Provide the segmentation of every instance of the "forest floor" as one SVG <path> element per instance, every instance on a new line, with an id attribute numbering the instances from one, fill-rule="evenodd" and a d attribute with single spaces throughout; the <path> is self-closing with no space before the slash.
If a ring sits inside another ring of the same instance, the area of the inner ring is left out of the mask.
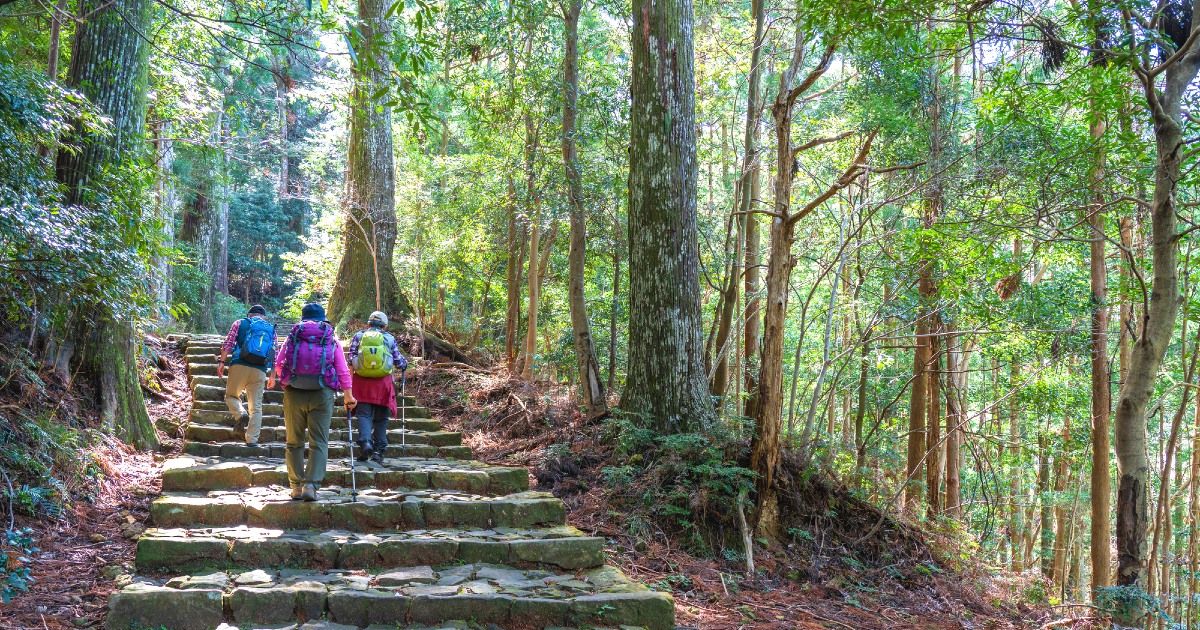
<path id="1" fill-rule="evenodd" d="M 148 411 L 158 427 L 162 446 L 159 453 L 140 452 L 114 438 L 100 439 L 78 455 L 81 460 L 94 462 L 102 472 L 98 483 L 76 497 L 59 519 L 15 517 L 16 527 L 30 527 L 35 531 L 37 551 L 30 566 L 33 580 L 29 591 L 19 595 L 8 605 L 0 606 L 0 627 L 10 630 L 53 630 L 103 627 L 108 597 L 133 571 L 135 541 L 145 528 L 150 503 L 161 489 L 161 462 L 182 447 L 182 436 L 190 401 L 181 353 L 169 345 L 151 340 L 150 344 L 162 358 L 154 372 L 155 388 L 147 394 Z M 64 416 L 90 429 L 97 429 L 95 419 L 78 409 L 78 401 L 59 401 Z M 25 407 L 40 403 L 6 395 L 0 406 Z M 66 391 L 66 387 L 54 388 L 53 375 L 43 375 L 51 389 Z"/>
<path id="2" fill-rule="evenodd" d="M 632 535 L 628 526 L 631 516 L 604 481 L 602 469 L 615 463 L 612 439 L 603 439 L 603 424 L 585 422 L 571 405 L 568 388 L 513 379 L 504 368 L 486 370 L 434 364 L 410 369 L 409 392 L 442 419 L 447 429 L 461 431 L 478 458 L 492 463 L 530 467 L 540 489 L 550 490 L 566 502 L 570 524 L 610 539 L 609 561 L 636 580 L 673 591 L 676 601 L 676 620 L 679 627 L 698 630 L 847 628 L 851 629 L 1074 628 L 1102 627 L 1082 609 L 1062 609 L 1026 604 L 1026 593 L 1040 586 L 1036 577 L 993 571 L 970 563 L 953 569 L 941 567 L 927 573 L 899 578 L 868 567 L 859 571 L 834 569 L 835 562 L 816 562 L 791 550 L 756 552 L 757 576 L 747 580 L 743 560 L 699 556 L 688 552 L 676 537 L 660 530 L 651 535 Z M 917 539 L 917 546 L 947 545 L 946 539 L 903 525 L 903 536 Z"/>

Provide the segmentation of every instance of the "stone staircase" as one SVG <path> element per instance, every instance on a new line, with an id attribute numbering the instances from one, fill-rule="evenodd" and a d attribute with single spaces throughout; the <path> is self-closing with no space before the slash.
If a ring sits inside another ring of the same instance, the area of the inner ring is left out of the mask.
<path id="1" fill-rule="evenodd" d="M 526 469 L 494 466 L 474 460 L 458 433 L 447 431 L 409 396 L 399 399 L 408 422 L 392 419 L 385 464 L 356 464 L 357 499 L 351 497 L 345 411 L 340 398 L 331 428 L 329 470 L 316 502 L 289 501 L 283 450 L 282 392 L 266 392 L 260 444 L 251 447 L 236 440 L 215 364 L 221 337 L 195 336 L 186 343 L 186 360 L 194 399 L 183 456 L 165 462 L 161 495 L 151 506 L 152 527 L 137 542 L 135 578 L 109 598 L 108 629 L 200 630 L 242 628 L 371 629 L 396 628 L 673 628 L 674 610 L 671 595 L 647 589 L 604 563 L 603 540 L 566 525 L 564 504 L 548 493 L 530 491 Z"/>

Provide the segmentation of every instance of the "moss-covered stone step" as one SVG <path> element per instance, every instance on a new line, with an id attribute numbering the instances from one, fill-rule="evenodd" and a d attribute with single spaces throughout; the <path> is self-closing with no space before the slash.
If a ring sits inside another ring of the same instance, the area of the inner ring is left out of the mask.
<path id="1" fill-rule="evenodd" d="M 565 525 L 565 510 L 561 501 L 547 492 L 525 492 L 495 497 L 450 490 L 361 490 L 356 501 L 351 501 L 350 488 L 327 486 L 318 491 L 318 501 L 290 501 L 286 487 L 252 488 L 234 491 L 184 492 L 163 494 L 151 504 L 150 513 L 154 525 L 163 528 L 186 527 L 227 527 L 241 525 L 282 529 L 337 529 L 359 532 L 437 528 L 475 529 L 480 528 L 529 528 Z"/>
<path id="2" fill-rule="evenodd" d="M 293 624 L 317 619 L 356 628 L 382 624 L 391 629 L 403 624 L 439 624 L 453 619 L 506 627 L 615 626 L 634 625 L 656 630 L 674 628 L 674 602 L 669 594 L 652 591 L 634 582 L 612 566 L 576 572 L 560 572 L 486 564 L 467 564 L 442 567 L 415 567 L 380 573 L 356 571 L 269 571 L 223 572 L 155 579 L 142 577 L 110 596 L 107 624 L 111 630 L 166 627 L 175 630 L 209 630 L 228 622 L 241 628 Z"/>
<path id="3" fill-rule="evenodd" d="M 529 477 L 525 468 L 493 466 L 479 461 L 413 457 L 385 459 L 382 466 L 373 463 L 356 465 L 355 483 L 361 488 L 398 489 L 435 489 L 458 490 L 482 495 L 499 496 L 529 490 Z M 287 486 L 286 466 L 281 459 L 259 458 L 237 460 L 209 457 L 175 457 L 164 462 L 162 485 L 163 491 L 198 491 L 242 489 L 257 486 Z M 330 461 L 327 470 L 326 481 L 329 485 L 350 486 L 350 471 L 343 461 Z"/>
<path id="4" fill-rule="evenodd" d="M 233 421 L 223 400 L 195 401 L 191 413 L 191 421 L 210 424 L 220 424 Z M 407 420 L 431 420 L 431 411 L 425 407 L 409 405 L 398 408 L 394 419 L 398 420 L 401 410 Z M 261 409 L 264 419 L 264 427 L 271 423 L 283 423 L 283 406 L 279 403 L 263 403 Z M 346 411 L 343 405 L 339 405 L 334 408 L 333 417 L 336 421 L 346 418 Z"/>
<path id="5" fill-rule="evenodd" d="M 225 392 L 223 381 L 211 383 L 200 382 L 199 379 L 216 378 L 214 377 L 199 377 L 192 387 L 193 399 L 203 401 L 223 401 Z M 264 391 L 264 402 L 269 403 L 282 404 L 283 392 L 278 389 Z M 397 402 L 411 406 L 417 406 L 412 396 L 403 396 L 397 395 Z M 341 406 L 342 397 L 339 392 L 335 399 L 335 405 Z"/>
<path id="6" fill-rule="evenodd" d="M 389 443 L 396 444 L 406 443 L 419 444 L 429 444 L 435 446 L 457 446 L 462 444 L 462 433 L 449 431 L 423 431 L 411 426 L 407 428 L 392 428 L 387 431 Z M 215 442 L 236 441 L 234 426 L 189 423 L 186 432 L 186 439 L 203 442 Z M 260 442 L 281 442 L 286 440 L 286 431 L 283 425 L 263 426 L 259 436 Z M 346 440 L 345 424 L 343 424 L 331 439 Z"/>
<path id="7" fill-rule="evenodd" d="M 285 530 L 257 528 L 151 529 L 138 540 L 136 559 L 138 571 L 143 573 L 233 569 L 238 568 L 370 569 L 378 570 L 422 565 L 470 562 L 486 562 L 525 567 L 546 567 L 567 570 L 595 568 L 604 564 L 604 538 L 590 537 L 570 526 L 537 529 L 420 530 L 371 534 L 337 531 Z"/>
<path id="8" fill-rule="evenodd" d="M 263 457 L 284 458 L 286 449 L 284 442 L 261 442 L 252 446 L 239 441 L 217 442 L 204 442 L 190 441 L 185 443 L 184 450 L 185 455 L 205 457 L 240 458 Z M 387 447 L 385 456 L 391 458 L 410 457 L 460 459 L 469 460 L 473 457 L 470 447 L 458 445 L 439 446 L 411 442 L 406 444 L 392 443 Z M 346 435 L 345 431 L 333 433 L 328 449 L 328 456 L 330 460 L 347 457 L 349 449 L 345 441 Z"/>
<path id="9" fill-rule="evenodd" d="M 235 420 L 226 410 L 193 409 L 190 414 L 190 423 L 200 425 L 215 425 L 233 427 Z M 390 418 L 388 422 L 389 428 L 406 428 L 419 431 L 441 431 L 441 421 L 426 417 L 418 417 L 407 413 L 403 423 L 399 417 Z M 284 427 L 285 421 L 281 415 L 263 414 L 261 427 Z M 338 411 L 331 419 L 331 428 L 335 430 L 344 430 L 347 425 L 347 419 L 343 411 Z M 419 410 L 424 416 L 428 416 L 428 410 L 421 408 L 410 408 L 406 411 Z"/>

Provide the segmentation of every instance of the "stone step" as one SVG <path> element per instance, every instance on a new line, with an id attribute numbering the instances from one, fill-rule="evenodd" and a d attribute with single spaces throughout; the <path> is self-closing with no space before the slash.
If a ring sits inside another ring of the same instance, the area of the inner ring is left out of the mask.
<path id="1" fill-rule="evenodd" d="M 184 446 L 184 454 L 203 457 L 242 458 L 264 457 L 282 459 L 285 455 L 285 442 L 261 442 L 255 445 L 250 445 L 240 441 L 216 442 L 203 442 L 187 441 Z M 438 446 L 427 444 L 410 443 L 402 445 L 398 443 L 390 443 L 385 452 L 385 457 L 391 458 L 408 457 L 439 458 L 469 460 L 474 457 L 470 447 L 458 445 Z M 349 450 L 345 440 L 345 430 L 332 435 L 328 450 L 328 460 L 347 457 Z"/>
<path id="2" fill-rule="evenodd" d="M 441 430 L 441 421 L 425 417 L 416 417 L 407 413 L 415 409 L 428 415 L 428 410 L 421 408 L 409 408 L 406 412 L 404 422 L 398 417 L 389 418 L 388 427 L 396 429 L 404 428 L 420 431 L 433 432 Z M 224 407 L 223 403 L 219 403 L 220 409 L 193 409 L 190 415 L 189 422 L 193 424 L 211 425 L 232 427 L 235 423 L 234 419 Z M 262 417 L 262 427 L 285 427 L 285 420 L 281 414 L 270 414 L 264 413 Z M 344 412 L 336 412 L 331 419 L 331 430 L 344 430 L 347 425 L 347 419 Z M 267 405 L 269 406 L 280 407 L 277 405 Z"/>
<path id="3" fill-rule="evenodd" d="M 446 566 L 422 566 L 381 573 L 334 570 L 324 571 L 255 571 L 182 575 L 166 578 L 135 577 L 134 582 L 109 597 L 108 629 L 167 628 L 174 630 L 211 630 L 229 622 L 241 628 L 296 624 L 313 619 L 359 629 L 378 624 L 391 629 L 403 624 L 441 624 L 455 619 L 508 628 L 636 625 L 652 630 L 668 630 L 674 627 L 674 602 L 669 594 L 648 590 L 611 566 L 576 572 L 560 572 L 485 564 L 465 564 Z"/>
<path id="4" fill-rule="evenodd" d="M 337 531 L 285 530 L 247 527 L 191 529 L 150 529 L 137 542 L 136 565 L 139 573 L 209 571 L 239 568 L 246 569 L 363 569 L 378 570 L 425 565 L 484 562 L 524 567 L 544 567 L 568 570 L 595 568 L 604 565 L 604 539 L 587 535 L 570 525 L 537 529 L 421 530 L 367 534 Z"/>
<path id="5" fill-rule="evenodd" d="M 221 400 L 215 401 L 193 401 L 192 406 L 192 416 L 210 424 L 219 424 L 213 419 L 217 416 L 199 412 L 213 412 L 218 413 L 229 419 L 229 409 L 224 402 L 223 394 Z M 400 419 L 400 413 L 404 412 L 404 417 L 410 420 L 431 418 L 430 408 L 424 407 L 415 407 L 411 405 L 396 407 L 396 419 Z M 263 416 L 274 416 L 283 420 L 283 404 L 276 402 L 263 402 Z M 334 409 L 334 418 L 346 418 L 346 408 L 339 404 Z"/>
<path id="6" fill-rule="evenodd" d="M 396 428 L 387 431 L 389 444 L 427 444 L 435 446 L 459 446 L 462 442 L 462 433 L 446 431 L 419 431 L 409 427 L 408 429 Z M 199 442 L 223 442 L 236 440 L 233 426 L 189 423 L 186 432 L 187 440 Z M 285 441 L 285 427 L 279 425 L 262 427 L 259 440 L 264 443 Z M 337 431 L 331 431 L 330 441 L 343 441 L 349 438 L 344 422 Z"/>
<path id="7" fill-rule="evenodd" d="M 200 401 L 224 401 L 225 387 L 223 379 L 219 379 L 221 384 L 193 383 L 192 390 L 194 399 Z M 264 403 L 282 404 L 283 398 L 283 392 L 278 389 L 264 391 Z M 416 407 L 416 400 L 411 396 L 403 396 L 397 395 L 397 403 Z M 335 405 L 340 406 L 343 398 L 339 392 L 335 398 Z M 207 378 L 216 379 L 214 377 L 198 377 L 202 379 Z"/>
<path id="8" fill-rule="evenodd" d="M 166 492 L 152 503 L 150 511 L 154 525 L 163 528 L 186 527 L 227 527 L 241 525 L 285 529 L 320 529 L 335 528 L 356 532 L 369 531 L 438 528 L 529 528 L 565 525 L 565 508 L 560 500 L 545 492 L 524 492 L 495 497 L 448 490 L 361 490 L 356 501 L 352 501 L 349 487 L 327 486 L 318 491 L 318 500 L 313 502 L 291 501 L 285 487 L 250 488 L 236 491 Z"/>
<path id="9" fill-rule="evenodd" d="M 426 489 L 457 490 L 481 495 L 498 496 L 527 491 L 529 487 L 529 475 L 525 468 L 493 466 L 479 461 L 418 458 L 385 459 L 382 466 L 372 463 L 356 464 L 355 482 L 359 488 L 404 489 L 417 490 Z M 280 459 L 261 458 L 238 460 L 197 457 L 176 457 L 166 461 L 163 467 L 162 490 L 167 491 L 198 491 L 242 489 L 257 486 L 287 486 L 286 464 Z M 326 483 L 349 488 L 351 482 L 349 469 L 344 459 L 328 463 Z"/>

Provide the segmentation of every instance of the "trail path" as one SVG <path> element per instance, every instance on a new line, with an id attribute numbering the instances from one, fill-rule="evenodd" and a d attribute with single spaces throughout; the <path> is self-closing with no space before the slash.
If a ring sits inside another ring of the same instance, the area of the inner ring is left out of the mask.
<path id="1" fill-rule="evenodd" d="M 161 496 L 151 504 L 152 526 L 137 543 L 135 580 L 110 598 L 107 627 L 200 630 L 219 628 L 589 628 L 630 626 L 661 630 L 673 628 L 673 599 L 631 581 L 617 569 L 604 564 L 604 539 L 590 536 L 566 524 L 564 505 L 550 493 L 530 491 L 526 469 L 494 466 L 474 460 L 459 433 L 447 431 L 409 396 L 400 399 L 408 422 L 392 419 L 385 465 L 357 466 L 358 499 L 352 501 L 346 439 L 347 418 L 339 396 L 331 430 L 329 472 L 316 502 L 289 501 L 284 457 L 282 392 L 265 393 L 262 436 L 255 447 L 234 440 L 233 422 L 223 403 L 224 382 L 216 376 L 216 358 L 222 338 L 198 335 L 188 341 L 185 353 L 193 401 L 184 454 L 165 463 Z"/>

